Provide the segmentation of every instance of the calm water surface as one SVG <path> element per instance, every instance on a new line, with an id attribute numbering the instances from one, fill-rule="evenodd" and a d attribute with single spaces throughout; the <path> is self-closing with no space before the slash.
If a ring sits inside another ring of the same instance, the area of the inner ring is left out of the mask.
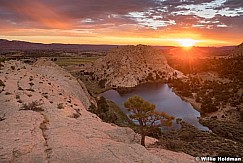
<path id="1" fill-rule="evenodd" d="M 123 104 L 128 98 L 132 96 L 137 95 L 150 102 L 156 105 L 156 110 L 158 111 L 162 111 L 176 118 L 180 118 L 186 122 L 190 123 L 191 124 L 201 130 L 208 130 L 208 128 L 201 125 L 198 120 L 198 117 L 200 117 L 200 113 L 194 109 L 190 103 L 184 101 L 172 91 L 172 90 L 167 84 L 157 83 L 151 83 L 147 84 L 141 85 L 137 87 L 131 92 L 126 94 L 120 95 L 117 91 L 113 90 L 109 90 L 99 95 L 102 96 L 114 102 L 127 114 L 129 114 L 128 113 L 124 107 Z M 173 122 L 173 126 L 169 128 L 171 128 L 175 129 L 176 128 L 180 128 L 180 125 L 176 124 L 175 119 Z"/>

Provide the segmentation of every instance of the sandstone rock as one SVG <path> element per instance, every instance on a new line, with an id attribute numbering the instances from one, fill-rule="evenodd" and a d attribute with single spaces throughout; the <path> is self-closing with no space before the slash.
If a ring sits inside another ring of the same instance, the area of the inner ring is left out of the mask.
<path id="1" fill-rule="evenodd" d="M 198 163 L 202 161 L 196 161 L 195 158 L 191 157 L 186 157 L 184 153 L 172 152 L 171 150 L 168 154 L 168 151 L 163 149 L 153 148 L 148 148 L 148 151 L 153 154 L 159 156 L 157 157 L 164 158 L 161 161 L 161 163 L 178 163 L 176 162 L 185 163 L 191 163 L 198 162 Z"/>
<path id="2" fill-rule="evenodd" d="M 5 85 L 0 95 L 0 163 L 14 162 L 18 163 L 37 162 L 51 162 L 49 163 L 74 162 L 129 162 L 159 162 L 169 162 L 172 158 L 179 161 L 181 156 L 189 161 L 193 158 L 187 154 L 173 155 L 175 153 L 166 150 L 162 152 L 169 157 L 164 158 L 164 155 L 157 154 L 153 154 L 144 147 L 137 143 L 136 134 L 129 128 L 123 128 L 103 122 L 95 115 L 85 110 L 89 107 L 91 98 L 85 89 L 85 85 L 80 86 L 80 80 L 79 82 L 67 72 L 53 63 L 45 60 L 40 60 L 32 66 L 16 61 L 10 61 L 6 62 L 1 70 L 0 80 L 4 82 Z M 23 104 L 30 105 L 33 101 L 37 101 L 42 109 L 36 110 L 29 108 L 22 111 L 21 108 Z M 58 108 L 58 104 L 62 104 L 63 107 Z M 10 67 L 15 65 L 15 70 Z M 147 141 L 151 143 L 155 140 Z"/>
<path id="3" fill-rule="evenodd" d="M 149 46 L 141 45 L 135 46 L 127 46 L 120 48 L 114 49 L 107 54 L 108 55 L 97 60 L 93 63 L 86 65 L 86 72 L 91 73 L 94 78 L 100 80 L 106 80 L 106 85 L 117 87 L 134 87 L 140 83 L 148 81 L 146 80 L 167 79 L 173 76 L 173 74 L 177 74 L 176 77 L 185 77 L 182 73 L 172 68 L 168 65 L 165 57 L 157 50 Z"/>

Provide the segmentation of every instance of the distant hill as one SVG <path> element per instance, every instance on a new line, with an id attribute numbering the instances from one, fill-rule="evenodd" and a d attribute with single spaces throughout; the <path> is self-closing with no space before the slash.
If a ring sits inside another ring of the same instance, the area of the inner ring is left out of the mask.
<path id="1" fill-rule="evenodd" d="M 85 50 L 94 51 L 106 51 L 117 47 L 117 45 L 100 45 L 82 44 L 64 44 L 54 43 L 50 44 L 34 43 L 22 41 L 14 41 L 16 40 L 11 41 L 3 39 L 0 39 L 0 50 L 72 50 L 87 51 Z"/>
<path id="2" fill-rule="evenodd" d="M 190 57 L 200 58 L 203 57 L 209 57 L 224 56 L 228 56 L 235 47 L 236 46 L 225 46 L 221 47 L 193 47 L 189 49 L 186 49 L 182 47 L 177 47 L 163 48 L 163 52 L 166 57 L 184 58 L 189 55 L 190 55 Z M 155 48 L 162 49 L 158 47 L 157 47 Z"/>
<path id="3" fill-rule="evenodd" d="M 230 58 L 241 57 L 243 56 L 243 41 L 241 44 L 235 47 L 229 56 Z"/>
<path id="4" fill-rule="evenodd" d="M 19 41 L 15 40 L 11 41 L 4 39 L 0 39 L 0 52 L 13 51 L 22 51 L 43 50 L 68 50 L 73 51 L 71 50 L 86 51 L 103 51 L 105 52 L 115 48 L 122 47 L 127 46 L 125 45 L 103 45 L 83 44 L 67 44 L 55 43 L 47 44 L 39 43 L 35 43 L 23 41 Z M 198 56 L 216 56 L 223 55 L 227 56 L 235 47 L 236 46 L 224 46 L 222 47 L 193 47 L 194 51 L 193 54 L 195 54 Z M 178 56 L 178 54 L 180 54 L 185 53 L 182 47 L 170 46 L 152 46 L 156 49 L 160 50 L 166 56 Z"/>
<path id="5" fill-rule="evenodd" d="M 109 51 L 107 55 L 97 60 L 93 63 L 86 65 L 86 73 L 90 73 L 94 79 L 105 85 L 116 87 L 132 87 L 137 85 L 141 83 L 144 83 L 148 81 L 160 79 L 167 79 L 172 76 L 177 77 L 181 77 L 183 76 L 181 72 L 175 70 L 168 65 L 166 58 L 162 55 L 161 51 L 153 47 L 149 46 L 141 45 L 135 46 L 126 46 L 117 48 Z"/>

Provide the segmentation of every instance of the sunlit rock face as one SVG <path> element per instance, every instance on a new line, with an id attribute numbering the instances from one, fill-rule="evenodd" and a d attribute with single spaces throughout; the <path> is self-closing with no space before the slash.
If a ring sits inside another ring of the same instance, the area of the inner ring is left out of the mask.
<path id="1" fill-rule="evenodd" d="M 241 44 L 234 48 L 231 54 L 230 55 L 231 58 L 239 57 L 243 57 L 243 43 L 241 43 Z"/>
<path id="2" fill-rule="evenodd" d="M 99 59 L 93 63 L 86 66 L 86 72 L 90 72 L 96 80 L 100 81 L 106 79 L 106 85 L 117 87 L 132 87 L 149 80 L 163 79 L 167 79 L 171 76 L 176 72 L 176 77 L 181 77 L 184 75 L 180 72 L 175 70 L 168 65 L 166 59 L 161 52 L 149 46 L 141 45 L 135 46 L 127 46 L 115 49 L 111 51 L 104 57 Z"/>
<path id="3" fill-rule="evenodd" d="M 94 114 L 86 111 L 93 99 L 89 95 L 85 86 L 71 75 L 50 61 L 40 60 L 33 65 L 28 65 L 18 61 L 9 61 L 4 63 L 0 70 L 0 163 L 6 163 L 10 162 L 15 163 L 61 163 L 67 162 L 71 163 L 84 162 L 90 163 L 97 162 L 105 163 L 112 162 L 141 162 L 146 163 L 152 162 L 156 163 L 167 162 L 194 162 L 194 158 L 183 153 L 178 153 L 162 150 L 156 148 L 149 151 L 139 144 L 139 139 L 132 129 L 123 127 L 119 127 L 113 124 L 105 123 Z M 32 102 L 36 102 L 34 106 L 30 107 Z M 146 141 L 151 143 L 151 139 Z"/>

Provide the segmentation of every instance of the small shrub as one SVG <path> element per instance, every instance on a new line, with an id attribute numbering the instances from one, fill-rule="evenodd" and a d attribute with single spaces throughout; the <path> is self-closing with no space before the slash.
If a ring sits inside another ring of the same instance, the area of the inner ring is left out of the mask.
<path id="1" fill-rule="evenodd" d="M 22 105 L 20 110 L 30 110 L 38 112 L 43 111 L 45 110 L 39 105 L 43 105 L 41 103 L 37 101 L 33 101 L 33 102 L 27 104 L 25 103 Z"/>
<path id="2" fill-rule="evenodd" d="M 6 119 L 5 117 L 5 113 L 3 116 L 0 116 L 0 121 L 2 121 Z"/>
<path id="3" fill-rule="evenodd" d="M 15 70 L 15 66 L 11 66 L 11 69 L 14 70 Z"/>
<path id="4" fill-rule="evenodd" d="M 150 72 L 147 77 L 146 79 L 149 80 L 153 81 L 154 79 L 153 74 Z"/>
<path id="5" fill-rule="evenodd" d="M 64 109 L 63 103 L 59 103 L 58 105 L 57 103 L 57 108 L 60 109 Z"/>
<path id="6" fill-rule="evenodd" d="M 176 151 L 177 152 L 182 150 L 183 144 L 181 141 L 177 140 L 169 140 L 165 143 L 167 144 L 165 145 L 167 149 L 174 151 Z"/>
<path id="7" fill-rule="evenodd" d="M 31 92 L 35 92 L 35 90 L 30 88 L 31 89 L 26 89 L 26 90 Z"/>
<path id="8" fill-rule="evenodd" d="M 96 107 L 92 102 L 88 109 L 88 111 L 93 112 L 91 113 L 95 113 Z"/>
<path id="9" fill-rule="evenodd" d="M 22 87 L 18 87 L 18 90 L 23 90 L 23 88 Z"/>
<path id="10" fill-rule="evenodd" d="M 40 129 L 43 131 L 47 130 L 47 124 L 49 124 L 49 121 L 46 117 L 44 120 L 40 125 Z"/>
<path id="11" fill-rule="evenodd" d="M 243 111 L 241 111 L 240 114 L 240 121 L 243 122 Z"/>
<path id="12" fill-rule="evenodd" d="M 33 79 L 33 77 L 31 75 L 29 78 L 29 81 L 32 81 Z"/>
<path id="13" fill-rule="evenodd" d="M 3 81 L 1 79 L 0 82 L 0 86 L 6 87 L 5 86 L 5 85 Z"/>
<path id="14" fill-rule="evenodd" d="M 35 83 L 31 82 L 28 84 L 32 87 L 34 84 Z"/>
<path id="15" fill-rule="evenodd" d="M 80 114 L 76 113 L 74 113 L 70 116 L 68 117 L 73 118 L 75 118 L 76 119 L 80 117 Z"/>
<path id="16" fill-rule="evenodd" d="M 11 93 L 10 92 L 6 92 L 5 95 L 11 95 Z"/>
<path id="17" fill-rule="evenodd" d="M 103 79 L 101 80 L 100 80 L 98 84 L 100 88 L 105 88 L 107 80 L 108 79 Z"/>
<path id="18" fill-rule="evenodd" d="M 20 99 L 20 96 L 18 95 L 16 95 L 16 99 Z"/>

